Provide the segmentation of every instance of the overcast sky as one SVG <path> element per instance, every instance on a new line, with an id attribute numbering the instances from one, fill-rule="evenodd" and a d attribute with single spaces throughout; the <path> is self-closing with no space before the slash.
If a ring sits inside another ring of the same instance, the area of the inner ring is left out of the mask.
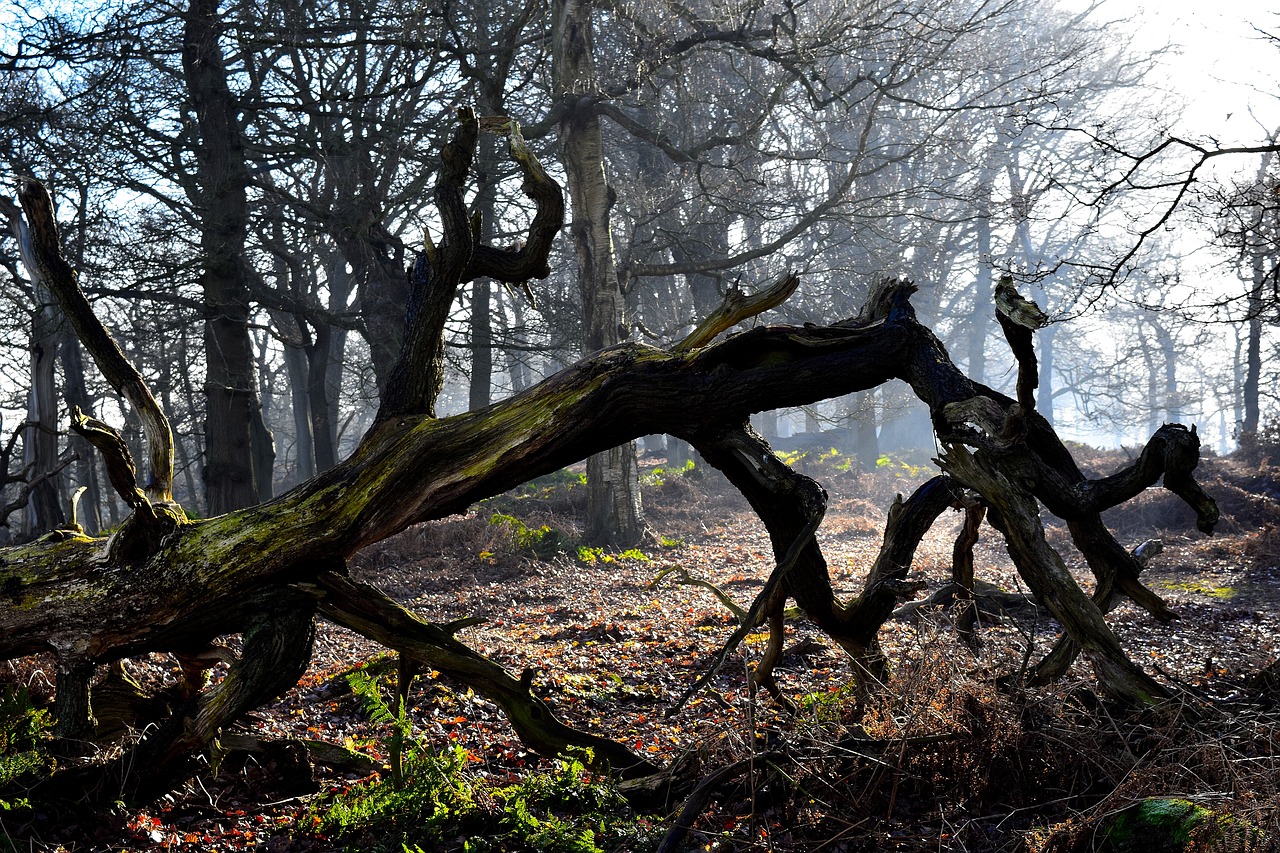
<path id="1" fill-rule="evenodd" d="M 1280 5 L 1266 0 L 1107 0 L 1100 16 L 1119 20 L 1136 33 L 1135 48 L 1154 48 L 1167 44 L 1173 48 L 1162 62 L 1164 80 L 1152 80 L 1153 84 L 1166 86 L 1185 100 L 1186 107 L 1175 132 L 1192 135 L 1213 134 L 1224 144 L 1255 142 L 1280 126 L 1280 44 L 1267 39 L 1259 30 L 1280 34 Z"/>

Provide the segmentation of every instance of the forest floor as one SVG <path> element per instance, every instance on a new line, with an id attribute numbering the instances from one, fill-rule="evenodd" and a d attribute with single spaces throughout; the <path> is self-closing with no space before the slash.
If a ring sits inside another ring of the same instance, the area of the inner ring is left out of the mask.
<path id="1" fill-rule="evenodd" d="M 1165 492 L 1154 489 L 1107 518 L 1126 546 L 1157 536 L 1165 546 L 1143 577 L 1181 617 L 1165 626 L 1127 604 L 1108 617 L 1134 660 L 1178 692 L 1179 702 L 1128 716 L 1098 701 L 1084 663 L 1051 689 L 1005 690 L 999 677 L 1018 673 L 1052 645 L 1057 625 L 1034 607 L 981 625 L 976 650 L 959 638 L 940 608 L 891 621 L 880 634 L 894 676 L 862 705 L 851 695 L 846 657 L 802 618 L 788 621 L 788 652 L 776 674 L 795 711 L 746 690 L 747 675 L 764 648 L 765 633 L 752 634 L 707 689 L 668 715 L 737 624 L 730 610 L 704 587 L 673 582 L 679 573 L 711 583 L 746 608 L 774 565 L 768 537 L 743 500 L 714 470 L 666 471 L 661 460 L 646 460 L 644 501 L 653 542 L 621 555 L 575 545 L 584 489 L 572 469 L 481 504 L 464 517 L 422 525 L 359 554 L 351 569 L 427 619 L 442 622 L 481 615 L 486 622 L 460 631 L 458 638 L 517 673 L 531 671 L 533 688 L 568 723 L 619 741 L 659 763 L 682 762 L 699 775 L 757 754 L 772 756 L 721 789 L 693 824 L 684 844 L 696 850 L 1087 850 L 1095 820 L 1148 796 L 1178 796 L 1274 830 L 1280 820 L 1280 713 L 1249 686 L 1250 676 L 1280 656 L 1280 469 L 1208 457 L 1200 475 L 1225 515 L 1215 538 L 1198 535 L 1190 513 Z M 0 812 L 0 850 L 363 850 L 651 850 L 671 823 L 671 811 L 632 812 L 573 764 L 547 762 L 526 752 L 497 708 L 431 672 L 415 681 L 409 700 L 412 746 L 454 781 L 434 813 L 417 806 L 409 823 L 379 814 L 361 792 L 388 787 L 387 772 L 288 774 L 272 759 L 229 761 L 148 809 Z M 380 648 L 344 630 L 322 623 L 311 669 L 291 693 L 253 715 L 244 731 L 262 739 L 324 739 L 385 762 L 396 737 L 351 687 L 352 668 L 381 672 Z M 827 487 L 831 502 L 819 536 L 839 597 L 855 597 L 878 549 L 887 506 L 934 473 L 926 459 L 883 458 L 875 472 L 859 473 L 840 455 L 809 455 L 793 462 Z M 925 538 L 910 576 L 936 588 L 947 580 L 960 514 L 948 512 Z M 994 531 L 985 526 L 975 555 L 977 577 L 1013 593 L 1023 588 Z M 50 663 L 33 658 L 0 673 L 46 695 Z M 154 683 L 177 678 L 170 658 L 158 656 L 128 664 L 133 677 Z M 1049 526 L 1050 537 L 1088 589 L 1088 573 L 1061 526 Z M 1077 450 L 1084 465 L 1103 473 L 1125 464 L 1126 454 Z M 599 816 L 611 808 L 626 816 L 617 826 Z"/>

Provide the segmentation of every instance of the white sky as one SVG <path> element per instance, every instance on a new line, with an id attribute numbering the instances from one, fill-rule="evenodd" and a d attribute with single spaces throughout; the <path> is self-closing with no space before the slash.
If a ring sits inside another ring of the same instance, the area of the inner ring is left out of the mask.
<path id="1" fill-rule="evenodd" d="M 1135 33 L 1135 49 L 1154 48 L 1167 44 L 1173 48 L 1161 63 L 1165 80 L 1152 79 L 1153 84 L 1164 86 L 1187 104 L 1174 132 L 1193 136 L 1214 135 L 1225 145 L 1255 142 L 1280 126 L 1280 45 L 1265 38 L 1258 30 L 1280 34 L 1280 5 L 1264 0 L 1107 0 L 1099 16 L 1120 21 Z"/>

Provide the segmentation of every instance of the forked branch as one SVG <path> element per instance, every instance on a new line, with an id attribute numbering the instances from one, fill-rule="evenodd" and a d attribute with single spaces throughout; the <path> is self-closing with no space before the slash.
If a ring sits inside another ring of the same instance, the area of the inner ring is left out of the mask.
<path id="1" fill-rule="evenodd" d="M 437 246 L 429 241 L 413 266 L 404 346 L 389 378 L 377 417 L 379 423 L 401 415 L 434 414 L 435 402 L 443 385 L 444 330 L 459 284 L 484 276 L 509 284 L 521 284 L 532 278 L 544 279 L 551 273 L 548 260 L 554 239 L 563 225 L 564 203 L 560 187 L 547 173 L 525 143 L 517 123 L 509 120 L 500 126 L 509 135 L 509 151 L 524 176 L 523 190 L 537 207 L 522 246 L 511 252 L 480 243 L 480 219 L 468 215 L 463 197 L 474 160 L 482 123 L 470 108 L 462 108 L 453 137 L 441 152 L 441 167 L 433 198 L 441 219 L 442 237 Z"/>

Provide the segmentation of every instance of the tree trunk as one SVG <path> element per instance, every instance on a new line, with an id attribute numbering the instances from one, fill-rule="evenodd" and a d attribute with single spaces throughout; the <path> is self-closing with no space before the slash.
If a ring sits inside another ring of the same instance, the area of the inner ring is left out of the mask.
<path id="1" fill-rule="evenodd" d="M 318 473 L 332 468 L 337 463 L 336 434 L 336 415 L 333 411 L 337 400 L 337 394 L 330 396 L 331 361 L 335 335 L 333 329 L 322 324 L 315 327 L 312 344 L 305 350 L 305 379 L 307 390 L 308 415 L 315 469 Z"/>
<path id="2" fill-rule="evenodd" d="M 1239 422 L 1239 445 L 1254 448 L 1260 422 L 1261 345 L 1268 279 L 1268 259 L 1274 265 L 1273 249 L 1263 232 L 1265 211 L 1259 208 L 1244 236 L 1243 259 L 1248 266 L 1250 285 L 1246 301 L 1247 337 L 1244 380 L 1241 389 L 1243 416 Z M 1267 174 L 1275 157 L 1274 152 L 1263 154 L 1256 173 L 1255 184 L 1260 187 L 1265 186 Z"/>
<path id="3" fill-rule="evenodd" d="M 487 407 L 491 400 L 494 364 L 493 351 L 493 303 L 491 282 L 488 278 L 480 277 L 473 281 L 470 318 L 471 373 L 469 379 L 469 408 L 473 410 Z M 499 165 L 495 141 L 487 136 L 480 141 L 478 169 L 482 179 L 472 208 L 480 218 L 480 239 L 490 241 L 494 236 L 494 225 L 497 172 Z M 482 102 L 481 107 L 485 114 L 495 114 L 499 108 L 496 104 Z"/>
<path id="4" fill-rule="evenodd" d="M 60 498 L 57 480 L 53 474 L 58 464 L 58 408 L 55 371 L 60 333 L 56 306 L 49 292 L 37 278 L 32 285 L 38 301 L 33 314 L 29 349 L 31 385 L 28 394 L 27 421 L 29 425 L 24 436 L 24 463 L 28 468 L 28 481 L 37 481 L 30 492 L 25 527 L 26 536 L 34 537 L 65 525 L 66 517 Z"/>
<path id="5" fill-rule="evenodd" d="M 1240 426 L 1241 444 L 1248 444 L 1255 440 L 1260 424 L 1260 410 L 1261 344 L 1263 324 L 1264 299 L 1266 280 L 1265 259 L 1261 252 L 1255 252 L 1251 259 L 1252 286 L 1247 299 L 1248 333 L 1246 346 L 1245 373 L 1242 392 L 1244 414 Z"/>
<path id="6" fill-rule="evenodd" d="M 880 456 L 877 426 L 877 408 L 875 390 L 856 393 L 854 411 L 856 435 L 855 439 L 856 449 L 855 453 L 860 468 L 865 471 L 873 471 Z"/>
<path id="7" fill-rule="evenodd" d="M 1054 409 L 1053 378 L 1055 366 L 1055 340 L 1060 326 L 1051 325 L 1041 330 L 1039 340 L 1039 379 L 1038 383 L 1039 393 L 1036 403 L 1037 410 L 1050 425 L 1055 424 Z"/>
<path id="8" fill-rule="evenodd" d="M 469 408 L 473 410 L 486 407 L 490 403 L 493 371 L 493 356 L 492 301 L 491 284 L 488 279 L 480 278 L 472 283 L 472 292 L 470 324 L 471 350 L 471 371 L 469 379 Z"/>
<path id="9" fill-rule="evenodd" d="M 250 428 L 251 444 L 253 456 L 253 481 L 255 489 L 255 502 L 259 503 L 268 501 L 274 496 L 274 466 L 276 454 L 274 436 L 267 424 L 264 408 L 260 405 L 251 412 Z"/>
<path id="10" fill-rule="evenodd" d="M 308 357 L 303 348 L 285 343 L 284 348 L 285 365 L 290 389 L 290 403 L 294 428 L 295 468 L 298 482 L 305 481 L 316 474 L 315 451 L 312 434 L 312 406 L 309 393 L 310 386 Z"/>
<path id="11" fill-rule="evenodd" d="M 1161 360 L 1161 373 L 1163 380 L 1163 397 L 1162 402 L 1163 422 L 1177 423 L 1181 417 L 1177 378 L 1177 353 L 1173 335 L 1163 324 L 1156 322 L 1154 326 L 1155 335 L 1160 346 Z"/>
<path id="12" fill-rule="evenodd" d="M 307 351 L 310 389 L 309 400 L 311 406 L 312 430 L 317 468 L 321 471 L 327 470 L 337 463 L 339 457 L 338 430 L 346 347 L 349 333 L 346 328 L 317 325 L 314 336 L 313 349 Z M 346 262 L 339 252 L 331 252 L 326 262 L 326 275 L 329 291 L 329 311 L 336 313 L 347 311 L 352 287 L 352 280 L 346 269 Z"/>
<path id="13" fill-rule="evenodd" d="M 248 326 L 250 312 L 244 251 L 248 220 L 247 189 L 249 182 L 238 105 L 227 84 L 227 73 L 219 47 L 217 0 L 192 0 L 187 18 L 181 57 L 201 139 L 196 148 L 199 190 L 194 202 L 200 217 L 203 270 L 200 279 L 205 301 L 206 407 L 206 450 L 204 478 L 208 511 L 215 515 L 255 504 L 270 488 L 270 471 L 262 471 L 265 449 L 255 370 L 254 354 Z"/>
<path id="14" fill-rule="evenodd" d="M 1141 352 L 1146 380 L 1146 398 L 1142 408 L 1146 411 L 1147 419 L 1146 428 L 1148 432 L 1153 432 L 1158 428 L 1160 421 L 1161 400 L 1160 391 L 1160 373 L 1155 355 L 1154 349 L 1148 341 L 1142 339 L 1141 346 Z"/>
<path id="15" fill-rule="evenodd" d="M 198 443 L 191 437 L 189 441 L 197 446 L 189 449 L 189 445 L 178 433 L 175 437 L 175 444 L 182 468 L 187 489 L 188 501 L 184 505 L 194 510 L 194 515 L 207 515 L 207 505 L 203 503 L 201 490 L 197 488 L 195 480 L 199 452 Z M 188 331 L 185 327 L 179 331 L 177 359 L 178 357 L 180 387 L 185 408 L 193 422 L 198 423 L 199 411 L 199 397 L 192 381 L 193 367 L 189 344 Z"/>
<path id="16" fill-rule="evenodd" d="M 560 124 L 561 159 L 564 165 L 572 215 L 570 233 L 578 261 L 578 280 L 583 316 L 583 353 L 589 354 L 617 344 L 626 337 L 624 300 L 617 276 L 610 218 L 614 193 L 607 180 L 600 120 L 588 98 L 596 90 L 591 0 L 555 0 L 553 15 L 553 46 L 556 89 L 559 95 L 576 101 Z M 588 503 L 586 540 L 621 548 L 640 543 L 644 530 L 634 441 L 629 441 L 588 460 Z"/>
<path id="17" fill-rule="evenodd" d="M 968 375 L 976 382 L 985 382 L 986 346 L 991 324 L 990 319 L 993 288 L 993 257 L 991 211 L 991 183 L 979 186 L 978 195 L 981 207 L 976 217 L 978 264 L 974 292 L 973 310 L 970 319 L 970 330 L 968 352 Z"/>
<path id="18" fill-rule="evenodd" d="M 505 296 L 499 291 L 499 314 L 504 320 L 504 332 L 513 345 L 505 351 L 506 369 L 510 378 L 513 394 L 522 392 L 533 385 L 533 372 L 529 364 L 533 354 L 530 348 L 526 328 L 526 321 L 523 304 L 519 296 Z M 514 324 L 506 324 L 506 312 L 504 303 L 510 303 Z"/>
<path id="19" fill-rule="evenodd" d="M 56 483 L 51 476 L 57 464 L 57 408 L 55 367 L 61 326 L 54 296 L 44 282 L 45 273 L 41 266 L 33 236 L 18 206 L 5 198 L 0 206 L 8 220 L 9 229 L 16 243 L 35 296 L 29 343 L 29 372 L 31 383 L 27 397 L 27 426 L 23 433 L 23 462 L 26 482 L 31 483 L 23 525 L 25 535 L 33 537 L 61 526 L 65 521 Z"/>

